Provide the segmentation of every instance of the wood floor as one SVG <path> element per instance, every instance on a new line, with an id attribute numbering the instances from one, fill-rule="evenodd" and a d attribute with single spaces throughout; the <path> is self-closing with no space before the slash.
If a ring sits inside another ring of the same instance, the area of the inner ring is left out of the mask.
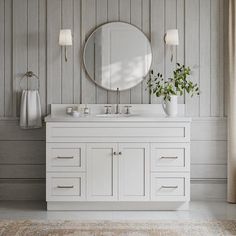
<path id="1" fill-rule="evenodd" d="M 225 202 L 195 202 L 197 201 L 191 202 L 189 211 L 52 211 L 50 212 L 46 211 L 46 203 L 41 201 L 0 201 L 0 219 L 20 219 L 43 220 L 111 220 L 194 220 L 213 219 L 232 220 L 232 219 L 236 220 L 236 204 L 229 204 Z"/>

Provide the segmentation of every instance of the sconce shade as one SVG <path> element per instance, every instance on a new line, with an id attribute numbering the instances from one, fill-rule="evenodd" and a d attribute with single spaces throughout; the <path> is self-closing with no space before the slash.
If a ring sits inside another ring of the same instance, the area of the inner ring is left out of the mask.
<path id="1" fill-rule="evenodd" d="M 165 37 L 165 43 L 168 45 L 179 45 L 179 40 L 178 29 L 169 29 L 171 30 L 167 30 Z"/>
<path id="2" fill-rule="evenodd" d="M 72 37 L 71 30 L 69 29 L 62 29 L 60 30 L 59 39 L 59 45 L 64 46 L 72 45 Z"/>

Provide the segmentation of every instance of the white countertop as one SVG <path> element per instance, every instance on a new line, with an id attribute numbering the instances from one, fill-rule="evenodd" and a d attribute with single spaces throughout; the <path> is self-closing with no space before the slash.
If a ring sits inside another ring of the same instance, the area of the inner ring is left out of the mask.
<path id="1" fill-rule="evenodd" d="M 191 122 L 191 118 L 178 116 L 179 117 L 168 117 L 160 115 L 154 116 L 155 115 L 147 116 L 149 115 L 130 114 L 132 115 L 124 116 L 126 115 L 116 117 L 113 115 L 110 117 L 106 117 L 93 115 L 89 115 L 85 116 L 83 115 L 79 117 L 74 117 L 70 115 L 66 115 L 56 116 L 49 115 L 45 118 L 45 122 Z"/>

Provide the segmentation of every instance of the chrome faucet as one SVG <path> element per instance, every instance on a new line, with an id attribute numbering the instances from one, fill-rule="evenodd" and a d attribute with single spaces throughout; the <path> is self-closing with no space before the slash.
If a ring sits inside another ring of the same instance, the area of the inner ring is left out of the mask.
<path id="1" fill-rule="evenodd" d="M 119 110 L 120 97 L 119 96 L 119 89 L 118 87 L 116 92 L 117 98 L 116 102 L 117 101 L 116 105 L 115 114 L 119 114 L 120 113 Z"/>

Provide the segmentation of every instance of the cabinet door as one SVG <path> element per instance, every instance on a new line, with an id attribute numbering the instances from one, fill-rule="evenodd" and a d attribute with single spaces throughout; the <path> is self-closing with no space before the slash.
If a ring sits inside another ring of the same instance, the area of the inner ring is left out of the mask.
<path id="1" fill-rule="evenodd" d="M 134 200 L 140 201 L 149 199 L 149 177 L 150 173 L 149 166 L 149 145 L 145 143 L 120 143 L 118 149 L 120 153 L 119 158 L 119 200 L 125 201 Z"/>
<path id="2" fill-rule="evenodd" d="M 117 144 L 109 143 L 91 143 L 87 145 L 87 194 L 88 200 L 93 201 L 117 200 L 117 180 L 118 156 L 112 153 L 117 152 Z"/>

